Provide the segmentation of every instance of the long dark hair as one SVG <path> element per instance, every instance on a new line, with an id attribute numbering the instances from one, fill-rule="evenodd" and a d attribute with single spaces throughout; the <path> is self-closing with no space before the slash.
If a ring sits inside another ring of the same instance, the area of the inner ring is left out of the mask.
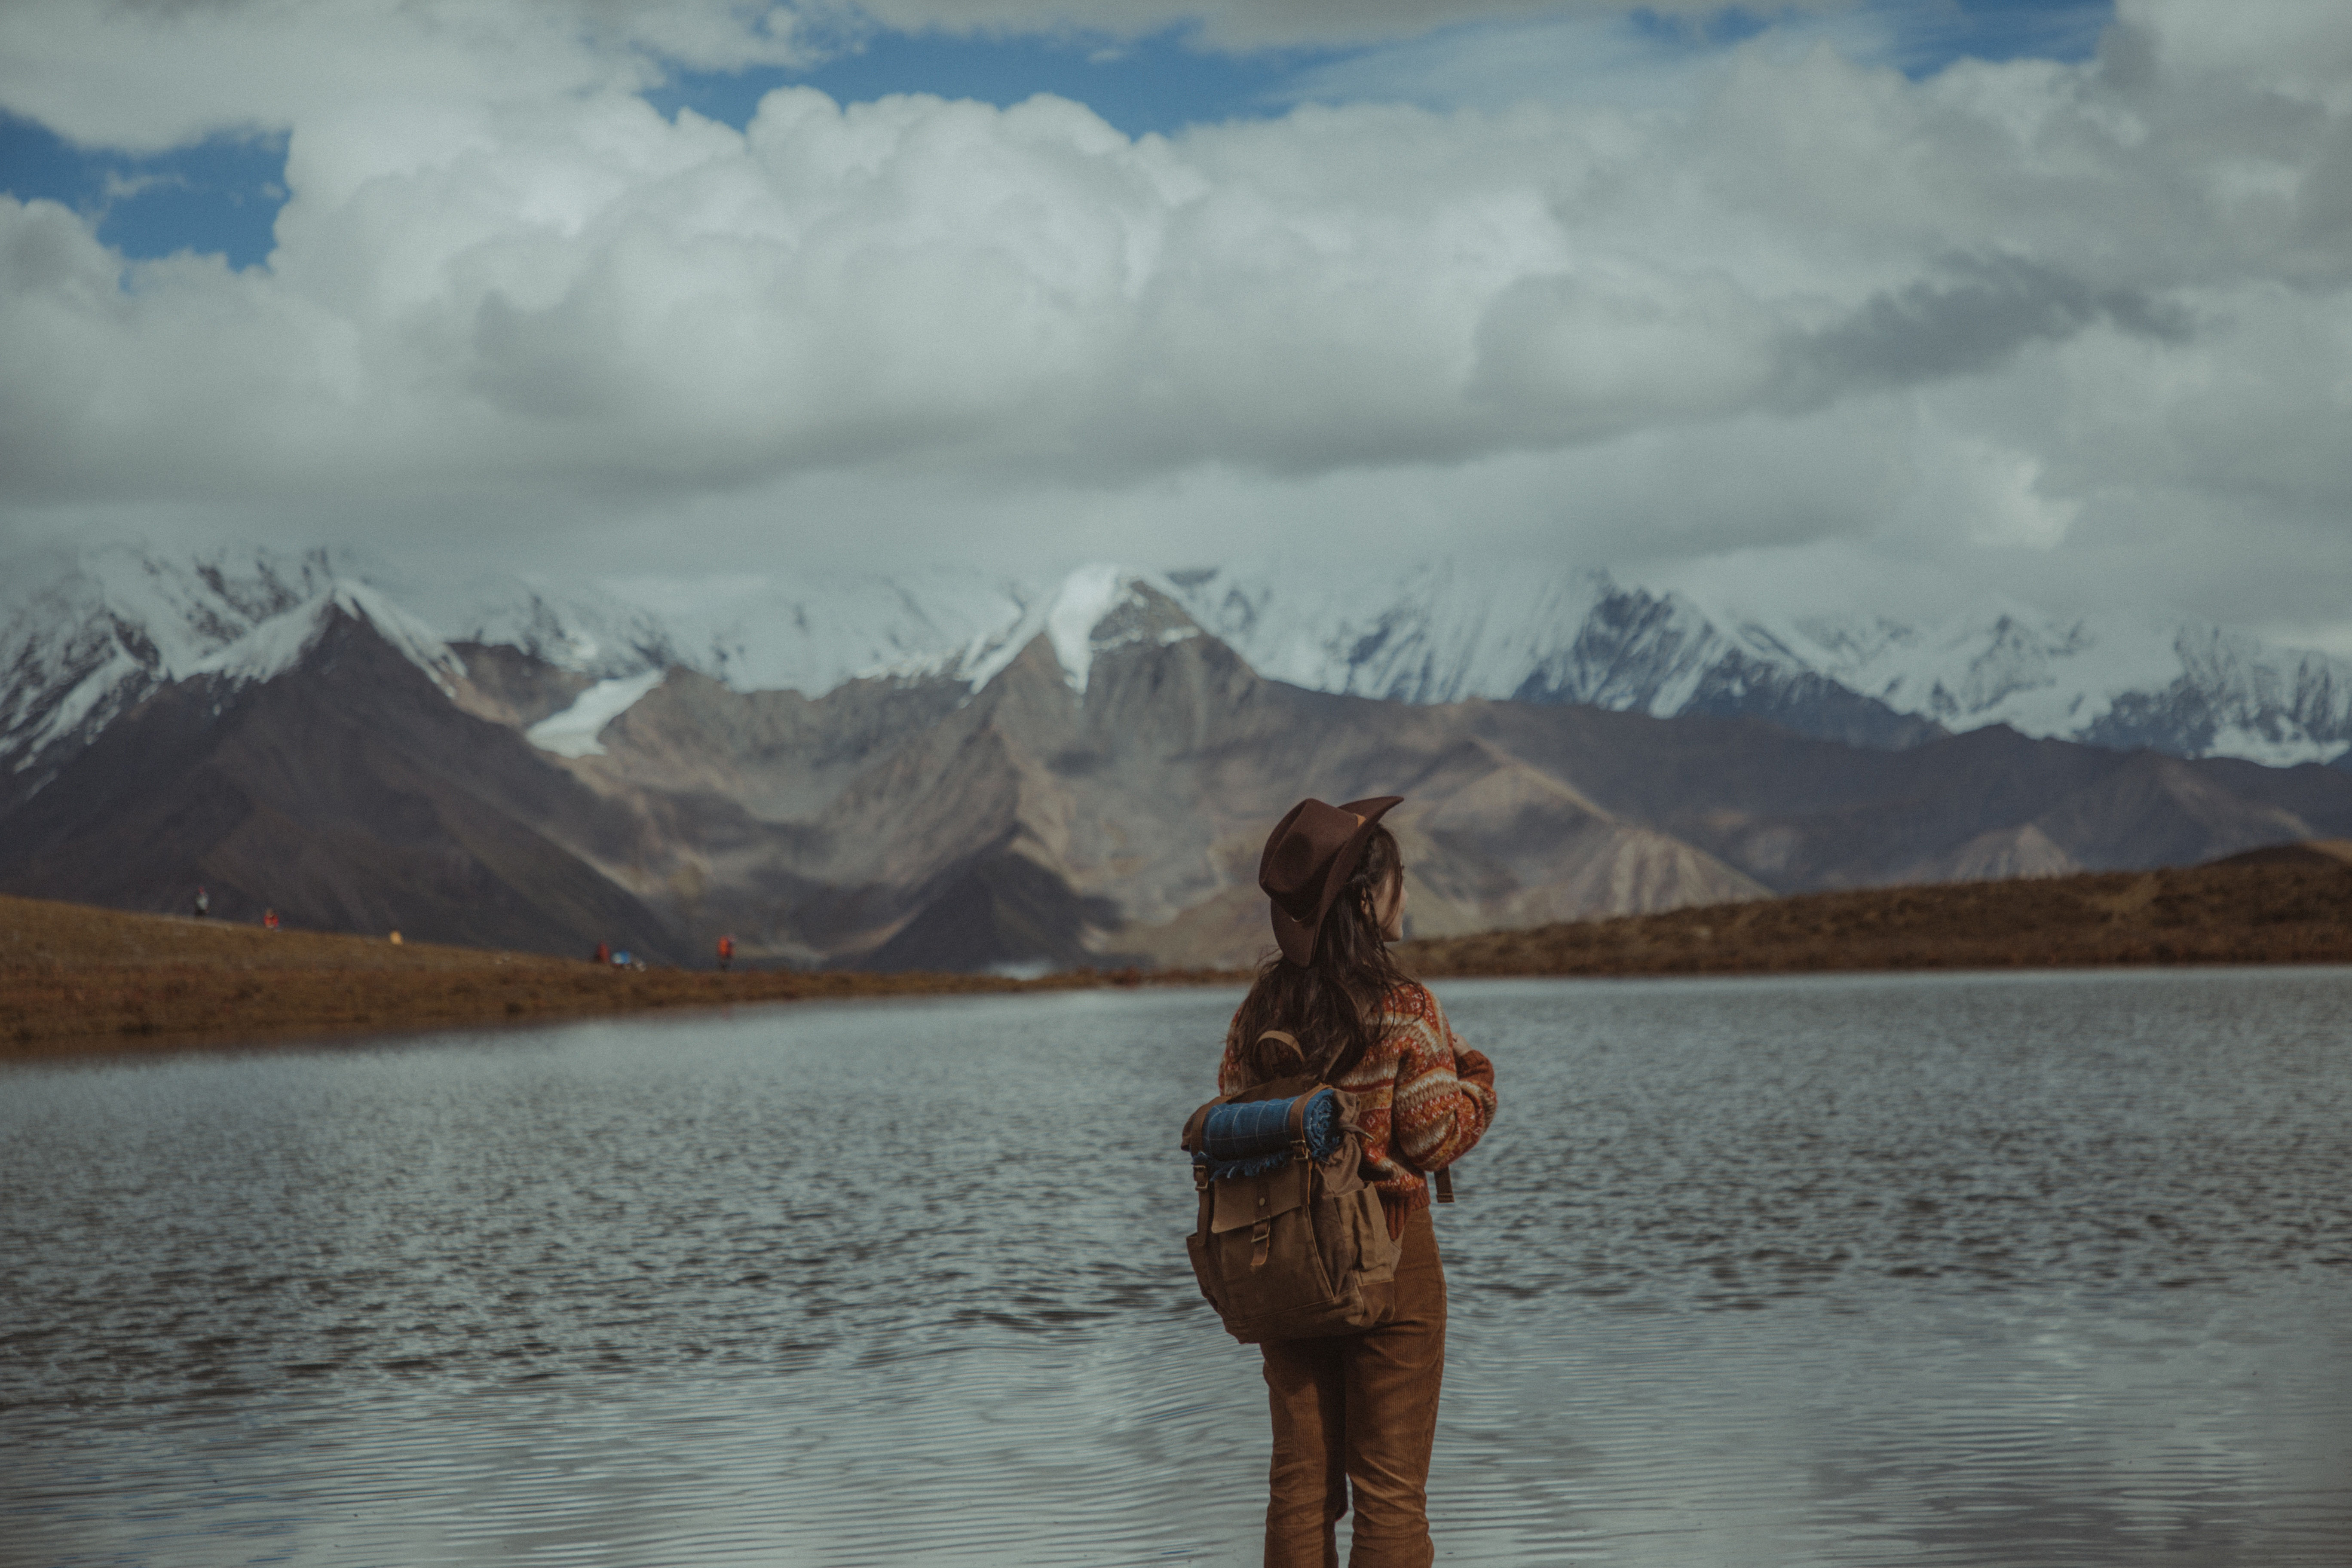
<path id="1" fill-rule="evenodd" d="M 1254 1083 L 1307 1072 L 1328 1081 L 1346 1074 L 1375 1043 L 1381 1004 L 1391 990 L 1405 979 L 1388 952 L 1376 910 L 1403 869 L 1397 840 L 1384 826 L 1374 826 L 1353 869 L 1320 925 L 1310 963 L 1301 967 L 1276 953 L 1262 965 L 1231 1026 L 1229 1039 L 1241 1042 L 1243 1062 Z M 1269 1029 L 1290 1033 L 1300 1042 L 1305 1057 L 1281 1041 L 1259 1041 Z"/>

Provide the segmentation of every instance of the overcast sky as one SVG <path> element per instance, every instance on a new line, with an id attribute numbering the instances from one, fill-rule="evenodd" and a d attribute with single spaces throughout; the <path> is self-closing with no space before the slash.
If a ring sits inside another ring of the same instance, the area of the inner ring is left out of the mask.
<path id="1" fill-rule="evenodd" d="M 1477 0 L 820 0 L 800 8 L 735 0 L 13 0 L 0 23 L 0 541 L 355 542 L 403 562 L 631 574 L 956 563 L 1033 574 L 1096 558 L 1168 567 L 1244 556 L 1482 554 L 1543 566 L 1591 563 L 1794 604 L 1928 611 L 1996 590 L 2061 610 L 2147 605 L 2352 652 L 2352 8 L 2336 0 L 1907 0 L 1751 10 Z"/>

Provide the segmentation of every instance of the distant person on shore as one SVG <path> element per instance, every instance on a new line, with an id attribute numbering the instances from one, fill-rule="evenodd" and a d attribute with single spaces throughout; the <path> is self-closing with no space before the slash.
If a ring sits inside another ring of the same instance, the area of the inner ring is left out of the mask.
<path id="1" fill-rule="evenodd" d="M 274 931 L 279 929 L 279 918 L 273 908 L 266 908 L 262 922 L 265 930 Z"/>
<path id="2" fill-rule="evenodd" d="M 611 950 L 608 943 L 600 941 L 594 948 L 592 961 L 601 966 L 609 966 L 612 961 Z"/>
<path id="3" fill-rule="evenodd" d="M 210 908 L 210 901 L 206 889 L 200 885 L 194 896 L 194 917 L 199 920 L 208 918 Z"/>
<path id="4" fill-rule="evenodd" d="M 735 952 L 735 941 L 730 934 L 724 934 L 719 938 L 717 945 L 718 966 L 723 972 L 730 971 Z"/>
<path id="5" fill-rule="evenodd" d="M 1458 1041 L 1433 994 L 1398 971 L 1385 945 L 1401 936 L 1405 896 L 1400 847 L 1380 820 L 1400 799 L 1378 796 L 1337 807 L 1308 798 L 1285 816 L 1265 842 L 1259 872 L 1279 951 L 1265 962 L 1231 1023 L 1217 1078 L 1222 1094 L 1304 1072 L 1354 1095 L 1363 1132 L 1363 1168 L 1377 1190 L 1391 1237 L 1402 1240 L 1393 1317 L 1366 1332 L 1262 1344 L 1272 1418 L 1273 1447 L 1264 1562 L 1272 1568 L 1336 1564 L 1335 1524 L 1353 1504 L 1351 1568 L 1428 1568 L 1433 1560 L 1425 1495 L 1444 1368 L 1447 1291 L 1430 1214 L 1429 1180 L 1470 1150 L 1490 1124 L 1497 1105 L 1492 1063 Z"/>

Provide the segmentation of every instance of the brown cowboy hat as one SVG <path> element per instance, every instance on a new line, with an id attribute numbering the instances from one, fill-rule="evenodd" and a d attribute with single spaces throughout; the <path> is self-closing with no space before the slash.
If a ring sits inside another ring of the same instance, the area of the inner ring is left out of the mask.
<path id="1" fill-rule="evenodd" d="M 1361 799 L 1335 807 L 1313 797 L 1301 801 L 1282 818 L 1270 834 L 1262 855 L 1258 880 L 1271 900 L 1273 931 L 1285 959 L 1302 967 L 1311 962 L 1320 925 L 1360 860 L 1363 847 L 1381 816 L 1404 797 L 1388 796 Z"/>

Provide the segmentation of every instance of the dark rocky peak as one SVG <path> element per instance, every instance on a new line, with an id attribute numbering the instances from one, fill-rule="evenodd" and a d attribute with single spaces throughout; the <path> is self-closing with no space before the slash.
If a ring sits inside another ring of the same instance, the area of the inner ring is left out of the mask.
<path id="1" fill-rule="evenodd" d="M 1009 735 L 1020 748 L 1042 756 L 1068 748 L 1077 738 L 1082 700 L 1047 631 L 1040 631 L 1031 638 L 969 699 L 973 718 Z"/>
<path id="2" fill-rule="evenodd" d="M 565 710 L 595 681 L 592 676 L 554 665 L 523 649 L 504 644 L 458 642 L 449 645 L 464 664 L 474 700 L 468 710 L 490 721 L 525 729 Z"/>
<path id="3" fill-rule="evenodd" d="M 1138 636 L 1103 648 L 1095 658 L 1082 704 L 1087 747 L 1095 752 L 1168 757 L 1195 752 L 1232 737 L 1235 718 L 1247 713 L 1264 682 L 1232 647 L 1189 625 L 1181 637 Z"/>

